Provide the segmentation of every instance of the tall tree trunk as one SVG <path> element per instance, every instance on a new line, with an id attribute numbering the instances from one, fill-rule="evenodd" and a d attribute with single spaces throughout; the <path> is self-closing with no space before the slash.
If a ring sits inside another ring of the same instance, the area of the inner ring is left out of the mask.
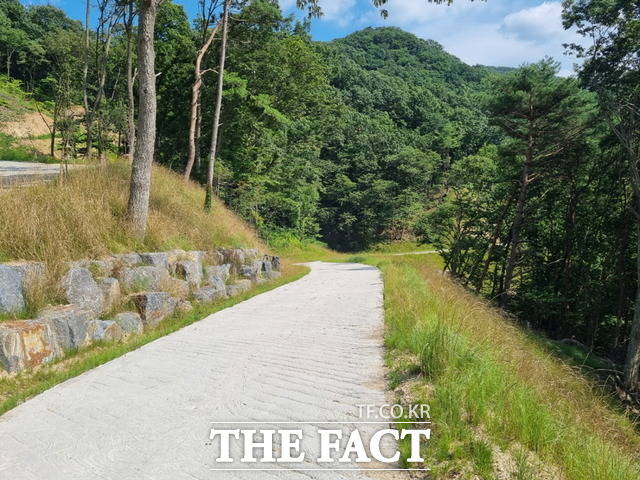
<path id="1" fill-rule="evenodd" d="M 83 68 L 83 104 L 85 112 L 86 145 L 86 157 L 90 159 L 92 155 L 91 122 L 91 115 L 89 106 L 88 89 L 88 81 L 89 59 L 90 55 L 89 50 L 89 41 L 91 2 L 91 0 L 86 0 L 85 15 L 85 20 L 84 43 L 85 54 Z"/>
<path id="2" fill-rule="evenodd" d="M 161 0 L 141 0 L 140 5 L 140 11 L 138 41 L 138 103 L 139 107 L 138 124 L 138 138 L 133 162 L 128 207 L 128 218 L 130 222 L 132 234 L 141 240 L 146 232 L 148 216 L 151 184 L 151 172 L 155 148 L 156 132 L 156 92 L 154 32 L 157 8 Z"/>
<path id="3" fill-rule="evenodd" d="M 57 112 L 57 108 L 54 108 L 54 113 L 53 117 L 51 130 L 50 147 L 50 154 L 53 159 L 55 159 L 55 144 L 56 130 L 57 116 L 58 118 Z"/>
<path id="4" fill-rule="evenodd" d="M 130 1 L 128 8 L 128 17 L 125 23 L 127 38 L 127 81 L 128 103 L 128 150 L 127 154 L 130 162 L 133 163 L 136 140 L 135 113 L 135 104 L 134 85 L 135 81 L 133 72 L 132 45 L 133 36 L 132 25 L 134 17 L 134 2 Z"/>
<path id="5" fill-rule="evenodd" d="M 7 77 L 11 78 L 10 77 L 10 71 L 12 59 L 15 49 L 10 49 L 12 50 L 8 50 L 7 55 L 6 65 L 7 71 Z"/>
<path id="6" fill-rule="evenodd" d="M 202 126 L 202 106 L 200 101 L 197 107 L 198 108 L 197 115 L 195 143 L 195 165 L 198 172 L 202 171 L 201 170 L 201 148 Z"/>
<path id="7" fill-rule="evenodd" d="M 499 218 L 494 230 L 491 241 L 486 253 L 486 258 L 484 258 L 484 264 L 479 276 L 475 284 L 476 292 L 480 293 L 484 284 L 485 279 L 491 263 L 491 258 L 498 241 L 504 220 L 506 217 L 513 202 L 515 195 L 515 190 L 510 196 L 501 216 Z"/>
<path id="8" fill-rule="evenodd" d="M 209 156 L 205 204 L 205 210 L 210 212 L 213 199 L 213 180 L 215 163 L 218 146 L 218 135 L 220 124 L 220 118 L 221 114 L 224 77 L 227 43 L 230 0 L 225 0 L 224 4 L 223 23 L 223 31 L 218 74 L 218 78 L 217 93 L 211 141 L 211 146 Z"/>
<path id="9" fill-rule="evenodd" d="M 199 115 L 200 111 L 199 107 L 201 95 L 202 79 L 203 75 L 202 66 L 202 62 L 214 39 L 219 27 L 219 23 L 213 29 L 210 35 L 202 47 L 198 50 L 195 65 L 195 78 L 192 87 L 192 95 L 190 116 L 189 137 L 189 145 L 187 162 L 184 174 L 185 181 L 189 180 L 195 160 L 197 152 Z"/>
<path id="10" fill-rule="evenodd" d="M 500 296 L 500 306 L 506 308 L 509 303 L 509 295 L 512 284 L 514 274 L 514 270 L 519 256 L 519 246 L 522 228 L 524 224 L 525 209 L 530 178 L 529 167 L 527 162 L 525 162 L 521 173 L 520 186 L 520 190 L 517 202 L 516 211 L 511 233 L 511 248 L 505 268 L 504 277 L 504 282 L 502 288 L 502 292 Z"/>
<path id="11" fill-rule="evenodd" d="M 618 282 L 618 292 L 616 306 L 616 312 L 617 322 L 614 330 L 612 350 L 619 350 L 620 342 L 622 322 L 627 314 L 629 305 L 629 298 L 627 277 L 625 274 L 625 268 L 627 257 L 627 252 L 630 238 L 632 219 L 627 217 L 632 215 L 629 206 L 625 206 L 621 228 L 617 235 L 617 252 L 614 272 L 615 278 L 619 279 Z"/>
<path id="12" fill-rule="evenodd" d="M 637 258 L 636 275 L 639 280 L 636 289 L 633 321 L 628 345 L 627 354 L 624 371 L 625 382 L 628 388 L 633 391 L 640 391 L 640 220 L 636 220 L 637 234 L 638 234 L 636 254 Z"/>
<path id="13" fill-rule="evenodd" d="M 112 29 L 118 15 L 114 13 L 112 17 L 109 20 L 109 24 L 107 28 L 106 38 L 103 53 L 103 57 L 100 63 L 100 70 L 98 86 L 98 92 L 92 108 L 92 120 L 94 114 L 99 111 L 105 94 L 105 88 L 107 73 L 107 63 L 110 51 L 112 36 Z M 104 141 L 103 136 L 103 115 L 99 112 L 98 124 L 98 136 L 99 159 L 103 167 L 106 163 L 106 158 L 104 158 L 102 154 L 104 149 L 103 146 Z"/>
<path id="14" fill-rule="evenodd" d="M 630 334 L 624 371 L 625 383 L 630 390 L 640 392 L 640 172 L 638 167 L 640 160 L 637 143 L 628 142 L 627 146 L 629 157 L 631 176 L 631 180 L 634 192 L 635 206 L 635 220 L 637 232 L 636 245 L 636 291 L 634 309 L 633 321 Z"/>

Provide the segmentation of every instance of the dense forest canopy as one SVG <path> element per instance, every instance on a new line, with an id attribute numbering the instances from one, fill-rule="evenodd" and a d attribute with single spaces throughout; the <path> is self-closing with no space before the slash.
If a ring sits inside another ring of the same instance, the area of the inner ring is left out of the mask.
<path id="1" fill-rule="evenodd" d="M 336 249 L 356 251 L 386 241 L 418 238 L 442 250 L 447 269 L 468 287 L 488 296 L 556 338 L 574 338 L 591 350 L 620 362 L 640 351 L 640 308 L 636 306 L 640 177 L 638 173 L 638 2 L 593 0 L 565 1 L 565 24 L 596 40 L 594 47 L 568 46 L 586 59 L 579 78 L 559 78 L 557 65 L 551 58 L 515 69 L 466 65 L 433 41 L 420 39 L 397 28 L 368 28 L 332 42 L 313 42 L 307 23 L 283 15 L 276 0 L 227 1 L 200 0 L 201 14 L 192 22 L 178 3 L 166 0 L 158 4 L 154 35 L 157 106 L 156 160 L 204 184 L 208 179 L 207 157 L 214 157 L 212 189 L 273 243 L 287 238 L 322 239 Z M 133 103 L 137 2 L 101 0 L 97 2 L 98 26 L 87 30 L 53 6 L 24 6 L 17 0 L 0 0 L 0 53 L 6 75 L 44 103 L 53 116 L 53 135 L 61 139 L 64 155 L 104 156 L 104 152 L 132 153 L 138 107 Z M 220 31 L 223 5 L 229 6 L 230 15 L 224 35 Z M 627 375 L 638 379 L 640 352 Z M 318 2 L 299 2 L 313 13 Z M 82 119 L 72 113 L 79 105 L 85 109 Z"/>

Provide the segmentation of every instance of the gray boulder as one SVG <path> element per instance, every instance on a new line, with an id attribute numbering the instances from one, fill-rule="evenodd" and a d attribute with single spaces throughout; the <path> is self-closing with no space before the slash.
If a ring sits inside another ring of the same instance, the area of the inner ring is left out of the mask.
<path id="1" fill-rule="evenodd" d="M 124 336 L 128 336 L 132 334 L 138 334 L 143 333 L 144 327 L 142 320 L 139 314 L 134 312 L 125 312 L 119 314 L 114 317 L 114 321 L 121 327 Z"/>
<path id="2" fill-rule="evenodd" d="M 167 269 L 163 267 L 151 266 L 141 266 L 137 267 L 125 268 L 119 272 L 119 279 L 121 283 L 121 287 L 128 292 L 153 291 L 163 290 L 170 278 L 170 275 Z"/>
<path id="3" fill-rule="evenodd" d="M 0 265 L 0 313 L 17 313 L 23 311 L 25 306 L 23 283 L 23 273 L 10 266 L 4 265 Z"/>
<path id="4" fill-rule="evenodd" d="M 162 267 L 168 270 L 170 269 L 169 257 L 169 253 L 163 252 L 151 252 L 139 254 L 143 264 L 153 266 Z"/>
<path id="5" fill-rule="evenodd" d="M 138 294 L 131 296 L 142 319 L 143 323 L 146 328 L 157 326 L 160 322 L 174 313 L 178 300 L 165 292 L 147 292 Z"/>
<path id="6" fill-rule="evenodd" d="M 244 265 L 240 267 L 239 271 L 239 275 L 250 280 L 253 282 L 257 282 L 259 276 L 262 272 L 262 262 L 258 261 L 254 261 L 251 265 Z"/>
<path id="7" fill-rule="evenodd" d="M 209 265 L 205 267 L 205 282 L 210 285 L 211 285 L 218 280 L 222 280 L 223 284 L 227 281 L 230 275 L 231 269 L 231 264 L 223 264 L 221 265 Z"/>
<path id="8" fill-rule="evenodd" d="M 190 261 L 202 264 L 206 256 L 206 252 L 202 251 L 186 251 L 188 252 L 184 252 L 182 260 Z"/>
<path id="9" fill-rule="evenodd" d="M 255 249 L 244 249 L 243 251 L 245 260 L 245 264 L 251 264 L 256 261 L 260 258 L 260 253 Z"/>
<path id="10" fill-rule="evenodd" d="M 103 278 L 98 281 L 98 284 L 103 294 L 104 302 L 104 311 L 108 311 L 118 304 L 120 302 L 121 296 L 120 282 L 114 278 L 109 277 L 107 278 Z"/>
<path id="11" fill-rule="evenodd" d="M 194 297 L 198 302 L 203 303 L 210 303 L 222 298 L 226 298 L 227 296 L 226 288 L 223 283 L 222 287 L 218 286 L 214 287 L 213 286 L 205 287 L 201 288 L 194 292 Z"/>
<path id="12" fill-rule="evenodd" d="M 231 269 L 232 273 L 238 273 L 241 266 L 245 264 L 245 254 L 243 250 L 239 249 L 221 249 L 220 251 L 223 256 L 225 264 L 230 264 L 232 265 Z"/>
<path id="13" fill-rule="evenodd" d="M 29 261 L 22 261 L 18 262 L 11 262 L 3 264 L 13 269 L 19 273 L 22 281 L 23 289 L 28 288 L 29 285 L 37 284 L 41 284 L 44 282 L 46 274 L 46 267 L 43 262 Z"/>
<path id="14" fill-rule="evenodd" d="M 77 267 L 69 270 L 63 278 L 61 282 L 61 287 L 68 302 L 77 305 L 82 308 L 90 310 L 96 314 L 100 314 L 104 309 L 104 296 L 101 289 L 93 278 L 92 274 L 87 268 Z"/>
<path id="15" fill-rule="evenodd" d="M 179 261 L 187 259 L 185 250 L 176 249 L 166 252 L 168 259 L 169 267 L 169 271 L 173 273 L 175 270 L 175 264 Z"/>
<path id="16" fill-rule="evenodd" d="M 228 296 L 231 297 L 239 295 L 251 289 L 252 287 L 252 282 L 246 279 L 242 279 L 237 281 L 236 283 L 232 284 L 226 286 L 226 291 Z"/>
<path id="17" fill-rule="evenodd" d="M 268 262 L 270 265 L 271 269 L 279 271 L 281 268 L 280 257 L 276 256 L 265 255 L 263 259 L 263 264 Z M 269 268 L 263 268 L 263 271 L 265 271 Z"/>
<path id="18" fill-rule="evenodd" d="M 272 261 L 270 256 L 265 256 L 261 263 L 261 270 L 263 274 L 266 274 L 274 270 Z"/>
<path id="19" fill-rule="evenodd" d="M 264 274 L 265 278 L 269 280 L 273 280 L 281 277 L 281 272 L 274 270 L 273 271 L 267 272 Z"/>
<path id="20" fill-rule="evenodd" d="M 55 336 L 59 345 L 64 349 L 68 349 L 81 348 L 91 343 L 92 336 L 89 330 L 92 321 L 96 318 L 91 310 L 82 309 L 76 305 L 64 305 L 60 306 L 47 307 L 40 313 L 37 320 L 42 323 L 49 325 Z"/>
<path id="21" fill-rule="evenodd" d="M 95 276 L 110 276 L 114 268 L 115 260 L 114 258 L 106 258 L 108 259 L 96 260 L 85 260 L 69 262 L 68 263 L 70 269 L 77 268 L 85 268 L 92 272 Z"/>
<path id="22" fill-rule="evenodd" d="M 135 253 L 125 253 L 121 254 L 114 254 L 113 257 L 116 263 L 120 264 L 121 266 L 125 266 L 130 267 L 142 264 L 142 259 L 139 254 Z"/>
<path id="23" fill-rule="evenodd" d="M 61 356 L 62 351 L 50 326 L 44 323 L 32 320 L 6 322 L 0 323 L 0 365 L 9 372 L 13 373 L 45 363 Z"/>
<path id="24" fill-rule="evenodd" d="M 180 299 L 187 299 L 190 293 L 190 288 L 189 283 L 185 280 L 178 279 L 173 277 L 171 277 L 163 290 L 168 292 L 173 296 Z"/>
<path id="25" fill-rule="evenodd" d="M 176 310 L 176 312 L 183 314 L 190 312 L 194 309 L 194 308 L 191 302 L 185 300 L 181 300 L 177 305 Z"/>
<path id="26" fill-rule="evenodd" d="M 116 342 L 121 341 L 124 335 L 123 329 L 121 327 L 118 323 L 112 320 L 95 320 L 90 323 L 88 330 L 92 340 L 97 341 Z"/>
<path id="27" fill-rule="evenodd" d="M 175 272 L 177 276 L 187 281 L 191 289 L 196 289 L 200 287 L 203 279 L 202 263 L 194 261 L 178 261 L 175 266 Z"/>
<path id="28" fill-rule="evenodd" d="M 205 253 L 203 261 L 208 265 L 220 265 L 224 263 L 224 256 L 222 252 L 218 250 L 212 250 Z"/>

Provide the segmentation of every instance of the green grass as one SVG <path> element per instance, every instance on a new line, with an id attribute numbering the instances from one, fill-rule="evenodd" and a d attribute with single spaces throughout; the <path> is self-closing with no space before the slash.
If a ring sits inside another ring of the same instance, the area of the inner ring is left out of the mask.
<path id="1" fill-rule="evenodd" d="M 640 476 L 640 439 L 630 420 L 614 411 L 600 392 L 556 359 L 499 313 L 455 284 L 422 258 L 403 258 L 390 260 L 368 259 L 382 269 L 385 281 L 386 344 L 391 369 L 419 369 L 421 383 L 428 386 L 417 398 L 431 405 L 434 427 L 427 465 L 434 469 L 435 478 L 448 478 L 456 472 L 465 471 L 487 478 L 493 450 L 497 449 L 510 456 L 517 466 L 514 478 L 543 478 L 536 468 L 536 460 L 570 480 L 637 480 Z M 414 357 L 413 365 L 396 363 L 394 359 L 400 353 Z"/>
<path id="2" fill-rule="evenodd" d="M 256 287 L 250 291 L 236 297 L 208 304 L 194 304 L 194 310 L 186 314 L 175 315 L 167 319 L 155 328 L 138 335 L 133 336 L 122 343 L 97 343 L 85 349 L 79 351 L 69 352 L 69 355 L 57 361 L 34 370 L 21 373 L 15 376 L 0 378 L 0 415 L 15 407 L 26 400 L 56 385 L 127 353 L 155 340 L 196 322 L 212 314 L 255 296 L 301 278 L 308 273 L 308 269 L 300 266 L 287 267 L 282 277 L 274 281 Z"/>
<path id="3" fill-rule="evenodd" d="M 32 111 L 37 111 L 38 105 L 35 101 L 31 100 L 22 88 L 20 81 L 8 78 L 6 75 L 0 75 L 0 122 L 17 121 L 25 113 Z"/>
<path id="4" fill-rule="evenodd" d="M 423 244 L 413 241 L 404 241 L 400 242 L 382 243 L 373 246 L 368 250 L 372 253 L 386 254 L 403 253 L 434 250 L 434 246 L 427 244 Z"/>
<path id="5" fill-rule="evenodd" d="M 29 162 L 52 163 L 56 163 L 56 160 L 47 155 L 44 155 L 25 146 L 17 144 L 16 139 L 6 134 L 0 133 L 0 161 L 22 161 Z"/>

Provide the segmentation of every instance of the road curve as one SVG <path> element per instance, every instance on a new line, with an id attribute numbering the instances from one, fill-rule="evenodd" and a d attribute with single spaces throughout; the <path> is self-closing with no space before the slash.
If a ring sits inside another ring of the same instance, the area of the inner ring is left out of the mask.
<path id="1" fill-rule="evenodd" d="M 373 472 L 362 470 L 331 472 L 298 470 L 321 467 L 313 459 L 317 453 L 312 445 L 306 464 L 280 467 L 270 472 L 216 471 L 213 447 L 207 442 L 212 422 L 239 422 L 234 428 L 247 428 L 241 422 L 254 421 L 276 426 L 287 421 L 346 422 L 337 428 L 348 430 L 350 421 L 358 421 L 357 404 L 385 404 L 382 336 L 382 282 L 378 269 L 360 264 L 315 263 L 306 277 L 236 305 L 61 384 L 28 401 L 0 417 L 0 478 L 15 479 L 83 480 L 280 479 L 369 479 Z M 302 426 L 313 436 L 313 425 Z"/>

